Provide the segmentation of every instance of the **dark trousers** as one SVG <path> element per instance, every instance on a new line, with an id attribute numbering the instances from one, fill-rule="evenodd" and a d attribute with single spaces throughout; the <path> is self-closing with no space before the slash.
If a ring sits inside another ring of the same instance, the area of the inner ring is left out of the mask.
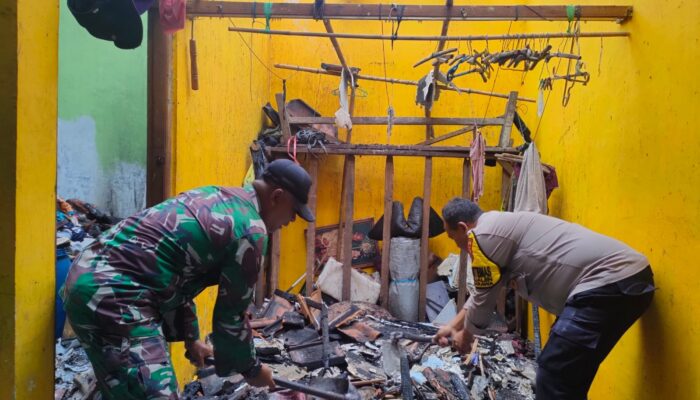
<path id="1" fill-rule="evenodd" d="M 637 274 L 618 282 L 576 294 L 567 301 L 564 309 L 552 327 L 549 339 L 538 359 L 538 368 L 536 384 L 536 400 L 585 400 L 590 387 L 600 364 L 625 332 L 643 313 L 648 307 L 654 295 L 653 272 L 649 266 Z"/>

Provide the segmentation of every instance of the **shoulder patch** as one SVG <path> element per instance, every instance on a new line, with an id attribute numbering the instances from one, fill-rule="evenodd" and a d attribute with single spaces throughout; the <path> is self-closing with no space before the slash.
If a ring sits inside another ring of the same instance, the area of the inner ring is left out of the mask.
<path id="1" fill-rule="evenodd" d="M 472 269 L 474 280 L 475 288 L 485 289 L 490 288 L 497 284 L 501 278 L 501 268 L 487 257 L 480 248 L 475 236 L 473 232 L 469 232 L 468 239 L 468 253 L 472 260 Z"/>

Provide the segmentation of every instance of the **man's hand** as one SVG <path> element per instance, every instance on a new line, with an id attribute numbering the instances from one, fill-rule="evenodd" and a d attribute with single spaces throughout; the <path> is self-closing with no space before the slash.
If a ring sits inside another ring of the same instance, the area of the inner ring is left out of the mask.
<path id="1" fill-rule="evenodd" d="M 194 341 L 185 341 L 186 356 L 192 364 L 199 368 L 205 367 L 205 358 L 213 358 L 213 348 L 209 345 L 200 340 L 196 340 Z"/>
<path id="2" fill-rule="evenodd" d="M 248 378 L 244 378 L 249 385 L 257 387 L 263 387 L 267 386 L 271 389 L 275 389 L 275 384 L 273 380 L 273 376 L 272 371 L 268 366 L 263 364 L 259 372 L 256 376 Z"/>
<path id="3" fill-rule="evenodd" d="M 463 329 L 453 335 L 452 347 L 462 355 L 467 354 L 471 350 L 472 344 L 474 340 L 474 336 L 467 329 Z"/>
<path id="4" fill-rule="evenodd" d="M 454 337 L 457 332 L 450 324 L 441 327 L 435 335 L 432 342 L 436 343 L 442 347 L 445 347 L 449 345 L 450 339 Z"/>

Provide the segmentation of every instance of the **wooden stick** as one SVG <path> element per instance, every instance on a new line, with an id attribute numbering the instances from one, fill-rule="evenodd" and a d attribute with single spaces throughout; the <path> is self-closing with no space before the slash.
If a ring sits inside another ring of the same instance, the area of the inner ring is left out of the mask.
<path id="1" fill-rule="evenodd" d="M 343 276 L 342 301 L 351 301 L 351 282 L 352 260 L 352 239 L 354 200 L 355 172 L 355 160 L 354 155 L 347 155 L 345 161 L 347 168 L 347 180 L 344 186 L 345 192 L 345 201 L 343 233 L 343 248 L 344 248 L 342 261 L 343 263 Z"/>
<path id="2" fill-rule="evenodd" d="M 436 84 L 434 88 L 434 96 L 429 101 L 426 105 L 426 117 L 430 117 L 429 113 L 432 107 L 433 99 L 438 97 L 440 88 Z M 443 61 L 439 58 L 432 64 L 434 65 L 433 76 L 435 82 L 437 82 L 440 71 L 440 66 Z M 450 17 L 446 17 L 443 22 L 440 37 L 446 37 L 450 21 Z M 442 53 L 446 42 L 444 39 L 440 39 L 438 45 L 436 52 L 438 53 Z M 451 10 L 453 4 L 453 0 L 446 0 L 446 7 L 448 11 Z M 428 131 L 430 136 L 426 139 L 430 139 L 434 137 L 434 133 L 432 127 Z"/>
<path id="3" fill-rule="evenodd" d="M 275 30 L 266 31 L 265 29 L 234 27 L 229 27 L 228 31 L 235 32 L 252 33 L 274 35 L 289 36 L 312 37 L 323 37 L 341 39 L 382 40 L 411 41 L 434 41 L 438 40 L 451 41 L 488 41 L 511 40 L 549 39 L 564 38 L 591 38 L 614 37 L 629 37 L 631 32 L 582 32 L 577 34 L 564 32 L 560 33 L 505 34 L 449 36 L 428 36 L 410 35 L 398 36 L 370 34 L 331 33 L 315 32 Z"/>
<path id="4" fill-rule="evenodd" d="M 280 230 L 278 229 L 272 233 L 271 263 L 270 274 L 270 284 L 268 288 L 268 295 L 270 298 L 278 287 L 280 263 L 281 245 L 280 241 L 281 237 Z"/>
<path id="5" fill-rule="evenodd" d="M 455 125 L 498 126 L 503 125 L 504 121 L 503 117 L 491 118 L 460 118 L 438 117 L 396 117 L 392 120 L 394 125 Z M 291 125 L 329 124 L 334 124 L 336 118 L 332 117 L 289 117 L 288 122 Z M 351 117 L 353 125 L 388 125 L 388 117 L 383 116 L 381 117 Z"/>
<path id="6" fill-rule="evenodd" d="M 461 250 L 460 255 L 460 259 L 458 281 L 458 291 L 457 302 L 458 310 L 461 310 L 466 300 L 467 288 L 467 253 L 465 250 Z M 470 159 L 465 158 L 463 162 L 462 175 L 462 186 L 461 197 L 467 199 L 469 198 L 471 173 L 470 166 Z"/>
<path id="7" fill-rule="evenodd" d="M 309 222 L 307 228 L 307 239 L 306 276 L 305 292 L 307 296 L 311 294 L 313 290 L 314 275 L 316 258 L 315 253 L 316 223 L 315 221 L 313 222 Z M 309 168 L 309 174 L 311 177 L 312 182 L 309 194 L 308 206 L 312 212 L 316 215 L 318 174 L 318 159 L 315 157 L 311 157 Z"/>
<path id="8" fill-rule="evenodd" d="M 419 66 L 424 63 L 434 58 L 447 55 L 448 54 L 454 52 L 458 50 L 458 48 L 450 48 L 452 49 L 438 51 L 434 52 L 428 56 L 423 58 L 413 65 L 414 68 Z"/>
<path id="9" fill-rule="evenodd" d="M 383 240 L 381 272 L 381 290 L 380 295 L 382 307 L 388 308 L 389 280 L 390 274 L 389 274 L 391 239 L 391 229 L 393 194 L 394 165 L 392 156 L 386 156 L 385 175 L 384 209 L 383 230 Z"/>
<path id="10" fill-rule="evenodd" d="M 286 144 L 288 139 L 291 137 L 291 130 L 289 122 L 289 116 L 286 110 L 285 98 L 284 93 L 277 93 L 275 96 L 279 112 L 280 124 L 282 131 L 282 144 Z"/>
<path id="11" fill-rule="evenodd" d="M 432 177 L 432 157 L 425 157 L 425 169 L 423 195 L 423 207 L 422 230 L 420 246 L 420 259 L 419 294 L 419 312 L 418 317 L 419 322 L 424 322 L 426 317 L 426 300 L 427 274 L 429 254 L 429 232 L 430 204 Z"/>
<path id="12" fill-rule="evenodd" d="M 354 183 L 355 179 L 354 156 L 349 154 L 344 161 L 344 179 L 341 194 L 342 199 L 341 204 L 338 241 L 341 248 L 340 257 L 343 264 L 342 296 L 342 300 L 347 301 L 351 300 L 352 241 L 352 237 L 354 198 Z M 348 74 L 353 74 L 349 68 L 338 42 L 336 38 L 330 36 L 332 44 L 335 50 L 341 64 Z M 349 108 L 349 113 L 352 117 L 354 111 L 355 95 L 355 85 L 350 85 L 351 92 Z M 330 20 L 324 19 L 324 25 L 329 35 L 333 35 L 334 33 Z M 351 144 L 352 128 L 347 130 L 346 142 Z"/>
<path id="13" fill-rule="evenodd" d="M 417 144 L 418 145 L 431 145 L 460 135 L 464 133 L 470 132 L 474 130 L 474 126 L 470 126 L 462 128 L 455 131 L 436 137 L 432 139 L 426 140 Z"/>
<path id="14" fill-rule="evenodd" d="M 357 80 L 362 80 L 383 82 L 413 86 L 417 86 L 419 82 L 415 81 L 392 78 L 387 78 L 356 73 L 354 75 Z M 341 74 L 335 71 L 284 64 L 275 64 L 274 67 L 281 69 L 293 70 L 295 71 L 335 76 L 339 76 Z M 467 88 L 452 87 L 440 85 L 437 86 L 442 90 L 455 91 L 470 94 L 484 95 L 499 98 L 507 99 L 510 97 L 506 94 L 496 93 Z M 536 100 L 530 98 L 520 97 L 517 100 L 528 102 L 536 102 Z"/>
<path id="15" fill-rule="evenodd" d="M 514 116 L 516 111 L 518 92 L 516 91 L 510 91 L 509 98 L 504 116 L 504 122 L 501 128 L 499 140 L 499 146 L 506 147 L 510 140 Z"/>
<path id="16" fill-rule="evenodd" d="M 387 145 L 327 145 L 325 149 L 319 148 L 315 148 L 309 149 L 307 146 L 297 147 L 297 153 L 309 153 L 335 155 L 383 156 L 427 157 L 462 158 L 469 158 L 470 147 L 405 146 Z M 516 148 L 486 147 L 486 154 L 487 158 L 495 158 L 495 154 L 507 152 L 512 153 L 517 153 Z M 287 150 L 286 146 L 266 148 L 272 153 L 279 153 L 286 154 Z"/>
<path id="17" fill-rule="evenodd" d="M 449 9 L 441 5 L 415 5 L 406 5 L 402 15 L 402 20 L 428 21 L 450 18 L 456 21 L 513 21 L 517 20 L 556 21 L 568 21 L 567 9 L 564 5 L 544 6 L 492 5 L 485 6 L 463 5 Z M 187 10 L 188 17 L 251 18 L 259 18 L 265 14 L 264 2 L 236 2 L 211 0 L 207 1 L 189 0 Z M 394 21 L 398 19 L 396 13 L 390 14 L 388 4 L 372 4 L 324 3 L 323 17 L 328 19 L 375 20 Z M 594 20 L 623 21 L 631 17 L 632 6 L 593 6 L 577 6 L 576 12 L 582 21 Z M 314 19 L 314 3 L 284 3 L 278 2 L 271 5 L 271 16 L 276 19 Z"/>

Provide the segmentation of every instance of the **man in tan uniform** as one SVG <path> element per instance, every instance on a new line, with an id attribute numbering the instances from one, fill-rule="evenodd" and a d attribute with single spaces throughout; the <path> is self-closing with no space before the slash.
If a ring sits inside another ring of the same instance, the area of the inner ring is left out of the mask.
<path id="1" fill-rule="evenodd" d="M 491 320 L 499 291 L 505 285 L 512 284 L 521 296 L 558 317 L 551 330 L 550 337 L 539 358 L 536 386 L 537 399 L 586 399 L 587 393 L 599 366 L 623 334 L 647 309 L 652 299 L 654 290 L 653 275 L 646 257 L 621 242 L 594 232 L 579 225 L 536 213 L 524 212 L 483 212 L 475 203 L 456 197 L 443 208 L 443 217 L 447 234 L 461 248 L 470 254 L 476 290 L 455 319 L 436 334 L 436 341 L 443 345 L 447 344 L 446 338 L 452 337 L 458 349 L 466 349 L 472 343 L 473 334 L 482 333 Z"/>

